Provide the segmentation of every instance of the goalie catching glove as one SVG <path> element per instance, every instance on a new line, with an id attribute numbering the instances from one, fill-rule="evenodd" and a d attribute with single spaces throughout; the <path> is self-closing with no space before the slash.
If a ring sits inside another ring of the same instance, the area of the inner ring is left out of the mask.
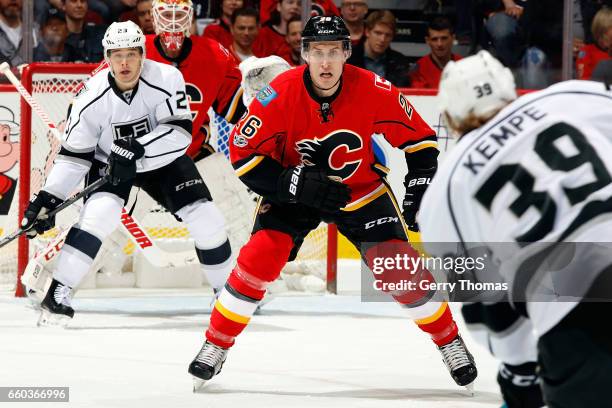
<path id="1" fill-rule="evenodd" d="M 144 156 L 145 150 L 141 144 L 134 140 L 126 140 L 120 139 L 114 141 L 111 147 L 111 152 L 108 159 L 107 178 L 110 183 L 114 185 L 134 179 L 136 175 L 136 161 Z"/>
<path id="2" fill-rule="evenodd" d="M 33 238 L 38 234 L 42 234 L 55 226 L 55 216 L 48 217 L 47 213 L 59 206 L 62 202 L 62 200 L 55 196 L 43 190 L 41 190 L 29 203 L 21 223 L 21 228 L 24 230 L 28 230 L 26 234 L 28 238 Z"/>
<path id="3" fill-rule="evenodd" d="M 403 202 L 403 217 L 409 229 L 418 233 L 419 229 L 416 219 L 416 216 L 418 212 L 422 198 L 436 171 L 436 167 L 430 169 L 410 171 L 407 175 L 404 182 L 405 190 L 405 196 Z"/>
<path id="4" fill-rule="evenodd" d="M 303 164 L 298 166 L 288 168 L 282 172 L 279 179 L 278 191 L 278 197 L 282 202 L 291 203 L 298 203 L 324 211 L 329 212 L 335 212 L 344 207 L 350 200 L 350 188 L 343 183 L 330 179 L 323 170 L 303 166 Z"/>

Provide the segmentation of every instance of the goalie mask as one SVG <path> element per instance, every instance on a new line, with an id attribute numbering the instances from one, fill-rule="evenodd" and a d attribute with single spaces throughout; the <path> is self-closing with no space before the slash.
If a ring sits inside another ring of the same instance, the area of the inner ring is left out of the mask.
<path id="1" fill-rule="evenodd" d="M 517 98 L 515 83 L 512 72 L 486 51 L 482 50 L 477 54 L 458 61 L 452 61 L 448 62 L 442 73 L 438 94 L 441 104 L 441 110 L 444 114 L 449 125 L 456 130 L 472 129 L 475 126 L 465 126 L 469 122 L 482 123 L 494 115 L 502 108 Z"/>
<path id="2" fill-rule="evenodd" d="M 110 54 L 111 50 L 138 48 L 142 51 L 142 59 L 140 67 L 141 72 L 146 55 L 145 50 L 145 37 L 140 27 L 131 21 L 126 21 L 124 22 L 114 22 L 107 28 L 102 42 L 104 50 L 104 58 L 108 66 L 111 67 L 111 75 L 115 75 L 112 69 L 110 58 Z"/>
<path id="3" fill-rule="evenodd" d="M 155 31 L 166 49 L 174 51 L 180 49 L 185 38 L 189 36 L 192 23 L 193 13 L 193 6 L 191 0 L 153 0 L 152 7 Z"/>
<path id="4" fill-rule="evenodd" d="M 314 16 L 308 20 L 302 33 L 302 45 L 301 54 L 303 59 L 309 61 L 310 44 L 314 42 L 324 42 L 341 41 L 342 45 L 344 61 L 351 56 L 351 47 L 350 34 L 342 18 L 335 16 Z"/>

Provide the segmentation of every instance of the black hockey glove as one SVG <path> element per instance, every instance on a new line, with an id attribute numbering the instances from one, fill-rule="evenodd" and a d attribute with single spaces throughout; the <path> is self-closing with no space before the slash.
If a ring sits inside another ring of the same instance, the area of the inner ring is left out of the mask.
<path id="1" fill-rule="evenodd" d="M 497 378 L 505 404 L 503 408 L 539 408 L 545 406 L 540 386 L 540 378 L 536 370 L 537 365 L 534 361 L 517 366 L 514 366 L 502 363 L 499 370 Z"/>
<path id="2" fill-rule="evenodd" d="M 330 179 L 323 170 L 303 166 L 302 165 L 285 169 L 281 174 L 279 178 L 278 191 L 278 197 L 282 202 L 291 203 L 300 203 L 327 212 L 335 212 L 346 205 L 350 200 L 350 188 L 343 183 Z"/>
<path id="3" fill-rule="evenodd" d="M 136 161 L 144 156 L 145 150 L 141 144 L 134 140 L 123 140 L 115 140 L 111 148 L 111 152 L 108 159 L 107 178 L 110 183 L 114 185 L 133 179 L 136 175 Z"/>
<path id="4" fill-rule="evenodd" d="M 24 214 L 24 217 L 21 222 L 21 229 L 30 229 L 26 233 L 27 238 L 34 238 L 37 234 L 41 234 L 55 226 L 55 216 L 48 217 L 46 213 L 60 205 L 63 201 L 57 197 L 43 190 L 41 190 L 29 203 Z"/>
<path id="5" fill-rule="evenodd" d="M 409 229 L 418 233 L 419 229 L 416 219 L 416 216 L 420 207 L 421 200 L 435 173 L 436 168 L 427 170 L 419 170 L 411 171 L 406 175 L 404 183 L 405 189 L 405 196 L 403 202 L 403 217 Z"/>

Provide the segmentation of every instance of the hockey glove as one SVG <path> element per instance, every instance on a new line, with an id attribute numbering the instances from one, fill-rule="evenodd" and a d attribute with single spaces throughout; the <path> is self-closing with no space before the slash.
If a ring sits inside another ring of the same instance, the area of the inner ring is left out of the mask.
<path id="1" fill-rule="evenodd" d="M 45 214 L 54 209 L 62 203 L 62 200 L 55 196 L 43 190 L 41 190 L 29 203 L 24 214 L 24 217 L 21 222 L 21 228 L 27 230 L 26 234 L 28 238 L 34 238 L 37 234 L 41 234 L 55 226 L 55 216 L 49 217 Z"/>
<path id="2" fill-rule="evenodd" d="M 313 168 L 301 165 L 288 168 L 282 172 L 279 179 L 278 191 L 278 196 L 281 201 L 288 203 L 300 203 L 327 212 L 335 212 L 346 205 L 350 200 L 350 188 L 343 183 L 330 179 L 323 170 Z"/>
<path id="3" fill-rule="evenodd" d="M 542 394 L 540 386 L 540 378 L 536 370 L 537 366 L 535 362 L 530 362 L 518 366 L 514 366 L 502 363 L 499 370 L 497 378 L 505 404 L 504 407 L 511 408 L 539 408 L 544 406 Z"/>
<path id="4" fill-rule="evenodd" d="M 115 140 L 111 148 L 111 152 L 108 159 L 107 178 L 110 183 L 114 185 L 133 179 L 136 175 L 136 161 L 144 156 L 145 150 L 141 144 L 134 140 L 123 140 Z"/>
<path id="5" fill-rule="evenodd" d="M 412 171 L 408 173 L 404 181 L 405 191 L 405 196 L 403 202 L 403 217 L 409 229 L 418 233 L 419 229 L 416 219 L 416 216 L 418 212 L 422 198 L 431 181 L 436 169 L 434 168 L 430 170 L 424 170 Z"/>

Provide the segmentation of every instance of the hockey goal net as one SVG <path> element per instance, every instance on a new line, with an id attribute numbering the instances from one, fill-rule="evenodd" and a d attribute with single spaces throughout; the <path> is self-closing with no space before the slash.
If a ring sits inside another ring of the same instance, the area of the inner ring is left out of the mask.
<path id="1" fill-rule="evenodd" d="M 24 99 L 19 97 L 20 151 L 18 186 L 7 217 L 0 217 L 1 237 L 15 230 L 32 194 L 41 188 L 51 168 L 53 160 L 61 144 Z M 90 76 L 96 65 L 90 64 L 34 63 L 24 68 L 21 82 L 54 123 L 62 130 L 70 102 L 81 84 Z M 105 243 L 90 273 L 89 285 L 95 287 L 100 283 L 96 276 L 105 273 L 104 286 L 113 286 L 114 281 L 118 286 L 153 287 L 157 282 L 163 287 L 193 286 L 193 279 L 187 281 L 173 280 L 173 271 L 154 271 L 149 263 L 138 262 L 139 252 L 124 233 L 109 246 Z M 296 261 L 289 264 L 281 276 L 288 289 L 320 291 L 327 290 L 335 292 L 337 234 L 335 228 L 323 224 L 307 237 Z M 208 157 L 197 164 L 225 216 L 231 241 L 235 256 L 248 238 L 253 219 L 252 212 L 255 207 L 252 197 L 247 194 L 239 194 L 214 188 L 215 180 L 222 176 L 240 184 L 227 166 L 220 166 L 219 153 L 216 164 L 208 167 L 214 167 L 218 173 L 207 176 L 202 170 Z M 187 229 L 170 214 L 147 197 L 144 192 L 139 192 L 134 214 L 139 223 L 165 253 L 174 254 L 192 252 L 189 262 L 193 262 L 195 254 Z M 56 220 L 56 228 L 33 240 L 23 237 L 0 249 L 0 283 L 18 282 L 30 259 L 36 251 L 48 250 L 49 243 L 78 220 L 79 204 L 59 214 Z M 232 126 L 219 117 L 212 115 L 211 127 L 215 146 L 219 152 L 227 156 L 229 150 L 228 139 Z M 16 296 L 23 296 L 22 284 L 16 283 Z"/>

